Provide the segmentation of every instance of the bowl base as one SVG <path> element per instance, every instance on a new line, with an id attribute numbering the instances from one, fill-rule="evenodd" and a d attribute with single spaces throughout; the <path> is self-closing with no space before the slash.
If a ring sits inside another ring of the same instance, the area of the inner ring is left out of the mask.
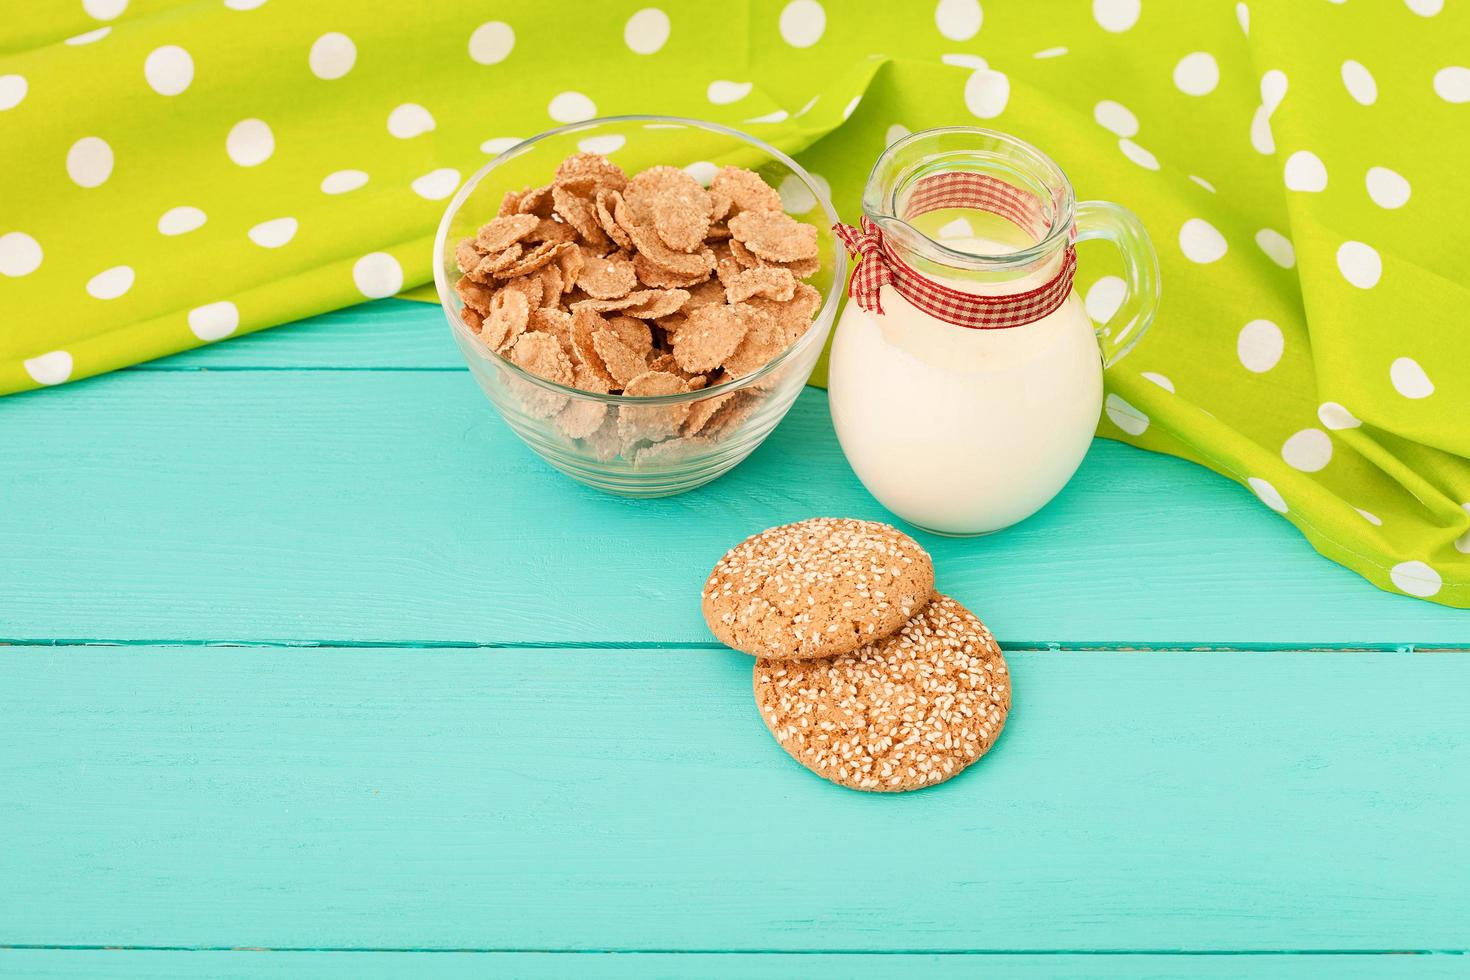
<path id="1" fill-rule="evenodd" d="M 658 479 L 655 473 L 634 471 L 626 476 L 614 476 L 604 473 L 592 473 L 573 467 L 564 466 L 553 460 L 545 460 L 554 468 L 581 484 L 611 495 L 632 499 L 651 499 L 678 495 L 705 485 L 723 476 L 744 459 L 744 455 L 737 459 L 723 462 L 718 467 L 701 468 L 693 472 L 669 472 L 666 479 Z"/>

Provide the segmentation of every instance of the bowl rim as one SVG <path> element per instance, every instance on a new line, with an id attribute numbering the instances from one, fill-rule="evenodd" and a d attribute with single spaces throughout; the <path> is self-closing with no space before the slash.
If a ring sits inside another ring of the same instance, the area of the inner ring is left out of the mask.
<path id="1" fill-rule="evenodd" d="M 734 137 L 777 159 L 801 180 L 826 217 L 829 229 L 840 221 L 827 195 L 808 171 L 782 150 L 752 135 L 718 123 L 686 117 L 655 114 L 630 114 L 596 117 L 555 127 L 519 142 L 492 157 L 460 186 L 443 213 L 434 239 L 433 278 L 447 321 L 458 339 L 478 346 L 476 350 L 493 359 L 524 380 L 553 392 L 614 405 L 651 405 L 690 402 L 746 388 L 777 370 L 785 361 L 811 345 L 813 335 L 825 333 L 845 290 L 847 255 L 839 237 L 833 235 L 831 245 L 834 260 L 832 283 L 806 331 L 785 350 L 756 371 L 710 387 L 668 395 L 646 396 L 595 393 L 557 383 L 528 371 L 501 354 L 484 347 L 464 323 L 451 303 L 452 291 L 441 259 L 445 251 L 451 223 L 478 184 L 501 164 L 523 154 L 544 140 L 610 123 L 664 123 L 685 126 Z"/>

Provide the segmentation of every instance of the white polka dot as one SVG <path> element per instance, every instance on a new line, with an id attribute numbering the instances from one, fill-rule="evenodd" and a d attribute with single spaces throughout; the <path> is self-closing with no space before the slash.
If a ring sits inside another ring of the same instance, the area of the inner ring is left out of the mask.
<path id="1" fill-rule="evenodd" d="M 942 240 L 950 239 L 969 238 L 975 237 L 974 229 L 968 220 L 963 217 L 958 217 L 946 223 L 937 229 L 937 237 Z"/>
<path id="2" fill-rule="evenodd" d="M 1184 255 L 1193 262 L 1205 264 L 1216 261 L 1224 256 L 1229 248 L 1222 234 L 1212 225 L 1203 219 L 1193 218 L 1184 222 L 1179 233 L 1179 245 Z"/>
<path id="3" fill-rule="evenodd" d="M 1396 587 L 1407 594 L 1421 598 L 1428 598 L 1438 593 L 1442 586 L 1442 579 L 1439 573 L 1422 561 L 1410 561 L 1397 564 L 1390 569 L 1390 578 Z"/>
<path id="4" fill-rule="evenodd" d="M 1031 56 L 1035 59 L 1050 59 L 1066 55 L 1070 49 L 1064 46 L 1058 46 L 1037 51 Z"/>
<path id="5" fill-rule="evenodd" d="M 844 121 L 849 119 L 860 103 L 862 97 L 860 95 L 852 98 L 843 109 L 843 117 Z"/>
<path id="6" fill-rule="evenodd" d="M 62 43 L 72 46 L 78 46 L 90 44 L 100 40 L 109 35 L 112 28 L 109 26 L 105 26 L 67 38 Z"/>
<path id="7" fill-rule="evenodd" d="M 394 108 L 388 116 L 387 127 L 390 134 L 398 139 L 409 139 L 435 129 L 435 120 L 426 108 L 416 103 L 405 103 Z"/>
<path id="8" fill-rule="evenodd" d="M 23 366 L 29 376 L 40 385 L 54 385 L 62 383 L 69 379 L 74 366 L 72 355 L 65 350 L 55 350 L 22 361 Z"/>
<path id="9" fill-rule="evenodd" d="M 1149 420 L 1147 416 L 1116 394 L 1109 394 L 1104 402 L 1105 411 L 1109 419 L 1127 434 L 1140 435 L 1149 427 Z"/>
<path id="10" fill-rule="evenodd" d="M 1367 192 L 1374 203 L 1386 209 L 1395 209 L 1403 206 L 1409 200 L 1411 192 L 1410 184 L 1403 176 L 1392 170 L 1381 166 L 1368 169 L 1365 180 Z"/>
<path id="11" fill-rule="evenodd" d="M 799 109 L 794 114 L 793 118 L 798 118 L 805 115 L 808 112 L 816 105 L 820 97 L 819 95 L 814 95 Z"/>
<path id="12" fill-rule="evenodd" d="M 566 91 L 554 96 L 548 104 L 548 114 L 554 120 L 561 123 L 571 123 L 584 121 L 593 118 L 597 115 L 597 109 L 592 100 L 580 92 Z"/>
<path id="13" fill-rule="evenodd" d="M 1382 270 L 1381 258 L 1376 250 L 1363 242 L 1349 241 L 1339 247 L 1336 256 L 1340 271 L 1347 281 L 1358 288 L 1367 289 L 1376 286 L 1381 276 Z"/>
<path id="14" fill-rule="evenodd" d="M 1447 102 L 1455 104 L 1470 102 L 1470 68 L 1459 66 L 1444 67 L 1436 73 L 1433 80 L 1433 88 L 1437 95 Z"/>
<path id="15" fill-rule="evenodd" d="M 989 119 L 999 116 L 1004 110 L 1009 99 L 1010 85 L 1008 77 L 1001 72 L 989 69 L 981 69 L 973 72 L 967 80 L 964 90 L 964 99 L 967 109 L 978 118 Z"/>
<path id="16" fill-rule="evenodd" d="M 299 225 L 295 217 L 282 217 L 257 224 L 248 230 L 247 235 L 255 245 L 265 248 L 279 248 L 289 243 L 297 233 Z"/>
<path id="17" fill-rule="evenodd" d="M 1444 0 L 1405 0 L 1406 6 L 1414 13 L 1420 16 L 1427 17 L 1434 16 L 1441 12 Z"/>
<path id="18" fill-rule="evenodd" d="M 788 119 L 789 113 L 783 109 L 779 109 L 772 112 L 745 120 L 748 123 L 777 123 L 782 122 Z"/>
<path id="19" fill-rule="evenodd" d="M 1171 393 L 1175 393 L 1175 388 L 1173 382 L 1167 377 L 1161 374 L 1154 372 L 1142 372 L 1141 377 L 1145 378 L 1159 387 Z"/>
<path id="20" fill-rule="evenodd" d="M 895 123 L 889 126 L 885 134 L 885 146 L 890 145 L 911 134 L 911 130 L 907 127 L 899 123 Z"/>
<path id="21" fill-rule="evenodd" d="M 965 41 L 975 36 L 981 28 L 983 20 L 983 12 L 978 0 L 939 0 L 934 15 L 936 25 L 940 33 L 950 40 Z"/>
<path id="22" fill-rule="evenodd" d="M 782 11 L 779 18 L 779 31 L 784 41 L 791 46 L 799 48 L 807 48 L 817 43 L 823 35 L 826 24 L 826 16 L 822 5 L 814 0 L 792 0 Z"/>
<path id="23" fill-rule="evenodd" d="M 268 0 L 224 0 L 224 4 L 227 8 L 238 11 L 247 11 L 257 9 L 265 4 Z"/>
<path id="24" fill-rule="evenodd" d="M 411 181 L 411 187 L 416 194 L 428 200 L 435 201 L 450 197 L 460 184 L 460 171 L 452 168 L 438 168 Z"/>
<path id="25" fill-rule="evenodd" d="M 81 187 L 90 188 L 99 186 L 109 178 L 114 166 L 114 157 L 110 146 L 99 137 L 89 136 L 79 140 L 69 149 L 66 160 L 67 171 L 72 180 Z"/>
<path id="26" fill-rule="evenodd" d="M 975 70 L 989 67 L 987 60 L 979 54 L 963 53 L 945 53 L 940 56 L 941 62 L 947 65 Z"/>
<path id="27" fill-rule="evenodd" d="M 1377 88 L 1375 79 L 1366 67 L 1354 60 L 1346 60 L 1341 67 L 1342 80 L 1350 96 L 1361 105 L 1371 105 L 1377 100 Z"/>
<path id="28" fill-rule="evenodd" d="M 591 136 L 578 141 L 578 149 L 583 152 L 607 155 L 615 152 L 623 147 L 627 140 L 622 134 L 607 134 L 598 136 Z"/>
<path id="29" fill-rule="evenodd" d="M 1094 118 L 1098 124 L 1122 138 L 1131 138 L 1139 133 L 1139 123 L 1134 113 L 1116 101 L 1110 100 L 1101 100 L 1094 107 Z"/>
<path id="30" fill-rule="evenodd" d="M 1250 131 L 1250 139 L 1253 147 L 1259 154 L 1268 155 L 1275 153 L 1274 137 L 1270 125 L 1268 112 L 1263 105 L 1257 108 L 1253 116 Z"/>
<path id="31" fill-rule="evenodd" d="M 1106 324 L 1117 311 L 1126 295 L 1127 289 L 1124 280 L 1117 276 L 1109 275 L 1100 278 L 1087 289 L 1084 305 L 1087 313 L 1092 320 L 1099 324 Z"/>
<path id="32" fill-rule="evenodd" d="M 99 20 L 112 20 L 121 15 L 126 9 L 128 5 L 128 0 L 82 0 L 82 7 L 88 15 Z"/>
<path id="33" fill-rule="evenodd" d="M 266 161 L 274 152 L 274 136 L 269 126 L 263 120 L 251 118 L 241 121 L 232 128 L 227 136 L 226 145 L 227 154 L 234 163 L 243 167 L 256 166 Z"/>
<path id="34" fill-rule="evenodd" d="M 40 266 L 43 256 L 43 250 L 34 238 L 24 232 L 15 231 L 0 235 L 0 274 L 10 277 L 18 277 L 28 275 Z"/>
<path id="35" fill-rule="evenodd" d="M 1138 20 L 1141 10 L 1140 0 L 1093 0 L 1092 11 L 1094 19 L 1104 30 L 1115 33 L 1130 30 Z"/>
<path id="36" fill-rule="evenodd" d="M 624 41 L 628 48 L 638 55 L 649 55 L 655 53 L 663 47 L 670 36 L 671 24 L 668 15 L 662 10 L 655 8 L 644 8 L 633 14 L 626 23 L 624 29 Z"/>
<path id="37" fill-rule="evenodd" d="M 1470 530 L 1455 540 L 1454 545 L 1459 552 L 1470 554 Z M 1470 502 L 1462 503 L 1462 508 L 1468 513 L 1470 513 Z"/>
<path id="38" fill-rule="evenodd" d="M 122 265 L 105 270 L 92 277 L 86 284 L 86 291 L 95 298 L 103 300 L 111 300 L 121 297 L 129 291 L 135 280 L 134 270 L 130 266 Z"/>
<path id="39" fill-rule="evenodd" d="M 808 171 L 807 176 L 813 187 L 819 203 L 824 200 L 830 203 L 831 197 L 831 191 L 830 184 L 826 178 L 815 172 Z"/>
<path id="40" fill-rule="evenodd" d="M 1242 32 L 1248 36 L 1249 32 L 1250 18 L 1249 9 L 1246 3 L 1239 1 L 1236 5 L 1236 17 Z"/>
<path id="41" fill-rule="evenodd" d="M 1286 463 L 1296 469 L 1305 472 L 1318 472 L 1327 466 L 1332 456 L 1332 442 L 1327 433 L 1315 428 L 1308 428 L 1294 434 L 1286 440 L 1281 449 L 1281 454 Z"/>
<path id="42" fill-rule="evenodd" d="M 782 206 L 785 211 L 792 214 L 803 214 L 813 209 L 816 205 L 816 197 L 803 180 L 794 174 L 790 174 L 781 180 L 778 190 L 782 202 Z"/>
<path id="43" fill-rule="evenodd" d="M 1281 70 L 1273 69 L 1263 73 L 1260 84 L 1260 91 L 1262 103 L 1268 116 L 1275 112 L 1288 90 L 1289 82 L 1287 77 Z"/>
<path id="44" fill-rule="evenodd" d="M 1353 509 L 1367 522 L 1375 526 L 1382 526 L 1382 520 L 1376 515 L 1363 509 L 1354 507 Z"/>
<path id="45" fill-rule="evenodd" d="M 187 315 L 187 323 L 192 333 L 203 341 L 215 341 L 228 336 L 236 330 L 239 324 L 239 312 L 235 304 L 228 301 L 219 301 L 191 309 Z"/>
<path id="46" fill-rule="evenodd" d="M 719 167 L 711 161 L 697 161 L 682 168 L 697 180 L 701 185 L 708 187 L 718 172 Z"/>
<path id="47" fill-rule="evenodd" d="M 349 73 L 354 66 L 357 53 L 354 42 L 347 36 L 339 32 L 329 32 L 319 37 L 312 45 L 308 57 L 309 68 L 315 76 L 324 80 L 332 80 L 340 78 Z"/>
<path id="48" fill-rule="evenodd" d="M 1410 357 L 1399 357 L 1393 361 L 1390 367 L 1390 379 L 1393 386 L 1400 395 L 1412 399 L 1423 399 L 1434 393 L 1435 387 L 1420 364 Z"/>
<path id="49" fill-rule="evenodd" d="M 1288 508 L 1282 496 L 1270 482 L 1257 477 L 1252 477 L 1247 480 L 1249 486 L 1259 499 L 1274 511 L 1283 514 L 1287 513 Z"/>
<path id="50" fill-rule="evenodd" d="M 1321 159 L 1310 151 L 1300 150 L 1291 154 L 1286 161 L 1284 169 L 1284 176 L 1286 187 L 1291 190 L 1303 192 L 1320 192 L 1326 188 L 1328 181 L 1327 171 Z"/>
<path id="51" fill-rule="evenodd" d="M 1123 154 L 1131 161 L 1149 170 L 1160 170 L 1160 165 L 1154 154 L 1129 139 L 1119 139 L 1118 145 Z"/>
<path id="52" fill-rule="evenodd" d="M 355 286 L 368 299 L 377 299 L 391 296 L 399 292 L 403 285 L 403 273 L 399 262 L 392 256 L 383 252 L 375 252 L 364 256 L 355 262 L 352 273 Z"/>
<path id="53" fill-rule="evenodd" d="M 185 91 L 191 83 L 194 75 L 194 66 L 191 56 L 184 48 L 174 45 L 167 45 L 158 48 L 149 53 L 144 62 L 144 76 L 149 86 L 160 95 L 175 96 Z"/>
<path id="54" fill-rule="evenodd" d="M 1318 407 L 1318 418 L 1326 428 L 1336 431 L 1359 427 L 1362 422 L 1341 404 L 1334 402 L 1325 402 Z"/>
<path id="55" fill-rule="evenodd" d="M 1211 193 L 1216 193 L 1216 189 L 1210 182 L 1203 178 L 1195 175 L 1190 175 L 1189 179 L 1196 184 Z"/>
<path id="56" fill-rule="evenodd" d="M 0 111 L 9 110 L 20 104 L 26 96 L 28 89 L 28 83 L 25 77 L 17 74 L 0 75 Z"/>
<path id="57" fill-rule="evenodd" d="M 1254 373 L 1263 373 L 1272 369 L 1279 363 L 1284 351 L 1284 335 L 1278 325 L 1269 320 L 1258 319 L 1249 322 L 1240 331 L 1237 338 L 1237 356 L 1243 366 Z"/>
<path id="58" fill-rule="evenodd" d="M 499 137 L 486 140 L 480 144 L 480 152 L 491 155 L 497 155 L 524 141 L 518 137 Z"/>
<path id="59" fill-rule="evenodd" d="M 1214 56 L 1206 52 L 1194 52 L 1185 56 L 1177 63 L 1173 72 L 1173 80 L 1176 87 L 1185 94 L 1193 96 L 1204 96 L 1215 90 L 1219 81 L 1219 68 Z"/>
<path id="60" fill-rule="evenodd" d="M 365 185 L 369 179 L 369 174 L 359 170 L 343 170 L 334 172 L 325 177 L 320 185 L 323 192 L 329 194 L 341 194 L 355 190 Z"/>
<path id="61" fill-rule="evenodd" d="M 489 65 L 501 62 L 511 53 L 515 44 L 515 34 L 511 25 L 498 21 L 492 21 L 481 24 L 471 34 L 468 41 L 468 53 L 472 60 L 483 65 Z"/>
<path id="62" fill-rule="evenodd" d="M 1291 269 L 1295 264 L 1296 260 L 1293 244 L 1288 238 L 1273 229 L 1262 229 L 1255 235 L 1255 241 L 1264 253 L 1276 264 L 1284 268 Z"/>
<path id="63" fill-rule="evenodd" d="M 746 97 L 753 88 L 752 83 L 746 82 L 742 83 L 726 80 L 715 80 L 708 85 L 706 95 L 711 104 L 722 105 L 734 103 Z"/>
<path id="64" fill-rule="evenodd" d="M 178 206 L 167 211 L 158 219 L 157 226 L 159 233 L 168 236 L 181 235 L 197 229 L 206 223 L 207 216 L 200 208 L 189 206 Z"/>

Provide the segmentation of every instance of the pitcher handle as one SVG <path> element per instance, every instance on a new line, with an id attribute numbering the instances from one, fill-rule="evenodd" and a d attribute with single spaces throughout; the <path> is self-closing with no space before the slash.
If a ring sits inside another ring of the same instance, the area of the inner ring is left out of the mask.
<path id="1" fill-rule="evenodd" d="M 1109 367 L 1126 355 L 1148 330 L 1156 314 L 1160 298 L 1160 278 L 1156 253 L 1148 233 L 1137 216 L 1119 204 L 1103 201 L 1083 201 L 1075 206 L 1076 241 L 1103 239 L 1115 245 L 1122 254 L 1125 295 L 1117 310 L 1107 322 L 1095 328 L 1102 354 L 1104 368 Z"/>

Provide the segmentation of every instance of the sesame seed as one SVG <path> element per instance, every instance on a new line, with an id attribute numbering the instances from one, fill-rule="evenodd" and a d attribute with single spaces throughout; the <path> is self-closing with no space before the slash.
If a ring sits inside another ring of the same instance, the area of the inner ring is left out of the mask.
<path id="1" fill-rule="evenodd" d="M 986 752 L 1002 729 L 1010 703 L 1010 686 L 1003 655 L 983 623 L 955 600 L 937 595 L 899 631 L 844 655 L 822 660 L 760 661 L 754 675 L 756 696 L 764 718 L 788 752 L 805 765 L 842 784 L 856 788 L 895 791 L 933 784 L 955 775 Z M 800 718 L 800 729 L 790 722 Z"/>
<path id="2" fill-rule="evenodd" d="M 883 523 L 850 519 L 818 518 L 768 529 L 743 541 L 720 558 L 708 580 L 702 601 L 707 622 L 720 641 L 747 652 L 794 659 L 839 655 L 893 632 L 928 601 L 933 589 L 933 563 L 914 539 Z M 734 595 L 749 597 L 745 601 L 731 602 Z"/>

